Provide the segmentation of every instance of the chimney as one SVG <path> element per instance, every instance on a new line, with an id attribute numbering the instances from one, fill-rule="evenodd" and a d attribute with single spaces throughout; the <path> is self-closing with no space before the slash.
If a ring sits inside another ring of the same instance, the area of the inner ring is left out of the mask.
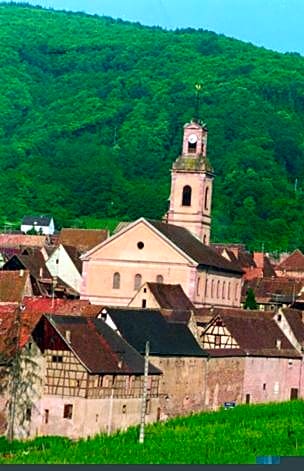
<path id="1" fill-rule="evenodd" d="M 276 346 L 279 351 L 281 348 L 281 341 L 282 340 L 278 339 L 276 341 Z"/>
<path id="2" fill-rule="evenodd" d="M 70 330 L 66 330 L 65 333 L 66 340 L 70 343 L 71 343 L 71 332 Z"/>
<path id="3" fill-rule="evenodd" d="M 262 252 L 254 252 L 253 254 L 253 258 L 255 263 L 257 267 L 263 270 L 264 266 L 264 253 Z"/>

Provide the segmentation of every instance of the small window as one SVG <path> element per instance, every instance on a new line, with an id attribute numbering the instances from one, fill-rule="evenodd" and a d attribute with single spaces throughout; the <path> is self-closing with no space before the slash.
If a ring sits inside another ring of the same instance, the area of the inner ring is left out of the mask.
<path id="1" fill-rule="evenodd" d="M 99 414 L 96 414 L 95 419 L 96 422 L 98 422 L 99 418 Z"/>
<path id="2" fill-rule="evenodd" d="M 49 420 L 49 411 L 50 410 L 46 409 L 44 411 L 44 423 L 47 424 L 48 424 Z"/>
<path id="3" fill-rule="evenodd" d="M 206 233 L 203 237 L 203 244 L 207 245 L 206 244 L 207 242 L 207 238 Z"/>
<path id="4" fill-rule="evenodd" d="M 191 154 L 195 154 L 196 152 L 197 146 L 197 142 L 193 143 L 190 143 L 189 141 L 188 146 L 188 153 Z"/>
<path id="5" fill-rule="evenodd" d="M 246 399 L 245 400 L 246 404 L 250 404 L 250 394 L 246 394 Z"/>
<path id="6" fill-rule="evenodd" d="M 198 277 L 197 282 L 197 293 L 196 293 L 198 297 L 200 293 L 200 277 Z"/>
<path id="7" fill-rule="evenodd" d="M 120 289 L 120 273 L 116 272 L 115 274 L 114 272 L 113 279 L 113 289 Z"/>
<path id="8" fill-rule="evenodd" d="M 280 322 L 282 318 L 282 315 L 280 314 L 278 314 L 277 317 L 278 322 Z"/>
<path id="9" fill-rule="evenodd" d="M 183 188 L 182 199 L 182 206 L 191 206 L 191 198 L 192 190 L 190 186 L 188 185 L 187 185 Z"/>
<path id="10" fill-rule="evenodd" d="M 145 294 L 147 292 L 147 288 L 144 288 L 143 291 Z"/>
<path id="11" fill-rule="evenodd" d="M 136 274 L 134 280 L 134 290 L 138 290 L 141 286 L 142 282 L 142 276 L 140 274 Z"/>
<path id="12" fill-rule="evenodd" d="M 61 355 L 53 355 L 52 358 L 52 362 L 57 363 L 62 363 L 63 361 L 63 356 Z"/>
<path id="13" fill-rule="evenodd" d="M 26 411 L 26 418 L 25 416 L 26 421 L 30 421 L 31 419 L 31 408 L 27 408 Z"/>
<path id="14" fill-rule="evenodd" d="M 66 404 L 65 403 L 64 408 L 63 418 L 70 419 L 72 419 L 73 407 L 73 405 L 71 404 Z"/>
<path id="15" fill-rule="evenodd" d="M 221 336 L 217 334 L 215 336 L 215 346 L 220 346 L 221 344 Z"/>
<path id="16" fill-rule="evenodd" d="M 150 399 L 146 399 L 146 408 L 145 412 L 147 416 L 148 415 L 151 413 L 151 401 Z"/>
<path id="17" fill-rule="evenodd" d="M 263 383 L 263 389 L 265 392 L 266 388 L 266 383 Z"/>
<path id="18" fill-rule="evenodd" d="M 28 344 L 28 349 L 30 352 L 32 348 L 32 344 L 30 341 Z"/>
<path id="19" fill-rule="evenodd" d="M 144 298 L 142 301 L 142 307 L 143 309 L 146 308 L 147 302 L 146 298 L 145 300 Z"/>
<path id="20" fill-rule="evenodd" d="M 226 283 L 224 280 L 222 287 L 222 299 L 225 299 L 226 295 Z"/>
<path id="21" fill-rule="evenodd" d="M 125 404 L 123 404 L 122 409 L 122 414 L 126 414 L 127 410 L 127 405 Z"/>
<path id="22" fill-rule="evenodd" d="M 144 243 L 141 241 L 137 243 L 137 245 L 138 249 L 142 250 L 144 247 Z"/>
<path id="23" fill-rule="evenodd" d="M 212 278 L 211 283 L 211 298 L 215 297 L 214 296 L 214 281 Z"/>
<path id="24" fill-rule="evenodd" d="M 157 275 L 156 280 L 156 282 L 162 284 L 164 280 L 163 276 L 161 275 Z"/>

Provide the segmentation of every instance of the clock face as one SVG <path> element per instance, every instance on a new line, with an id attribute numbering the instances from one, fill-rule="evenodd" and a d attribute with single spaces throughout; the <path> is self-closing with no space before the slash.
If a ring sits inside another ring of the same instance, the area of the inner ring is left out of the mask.
<path id="1" fill-rule="evenodd" d="M 191 144 L 195 144 L 197 141 L 197 136 L 194 134 L 190 134 L 188 138 L 189 143 Z"/>

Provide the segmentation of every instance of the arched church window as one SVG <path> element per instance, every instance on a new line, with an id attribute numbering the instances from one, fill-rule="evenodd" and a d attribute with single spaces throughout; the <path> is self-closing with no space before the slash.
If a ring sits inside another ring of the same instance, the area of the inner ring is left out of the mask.
<path id="1" fill-rule="evenodd" d="M 225 299 L 226 295 L 226 283 L 224 280 L 222 287 L 222 299 Z"/>
<path id="2" fill-rule="evenodd" d="M 113 289 L 120 289 L 120 274 L 121 273 L 115 272 L 113 276 Z"/>
<path id="3" fill-rule="evenodd" d="M 189 185 L 185 185 L 183 189 L 182 200 L 182 206 L 191 206 L 191 198 L 192 190 L 190 186 Z"/>
<path id="4" fill-rule="evenodd" d="M 142 276 L 140 274 L 136 274 L 134 280 L 134 290 L 138 290 L 141 286 L 142 282 Z"/>
<path id="5" fill-rule="evenodd" d="M 218 280 L 217 283 L 216 297 L 219 298 L 220 296 L 220 280 Z"/>
<path id="6" fill-rule="evenodd" d="M 198 277 L 197 282 L 197 296 L 199 296 L 200 292 L 200 277 Z"/>
<path id="7" fill-rule="evenodd" d="M 209 191 L 209 187 L 207 187 L 205 191 L 205 197 L 204 206 L 205 210 L 208 210 L 208 205 Z"/>
<path id="8" fill-rule="evenodd" d="M 164 279 L 162 275 L 157 275 L 156 280 L 157 283 L 163 283 Z"/>
<path id="9" fill-rule="evenodd" d="M 207 242 L 207 238 L 206 233 L 203 237 L 203 244 L 207 245 L 206 244 Z"/>
<path id="10" fill-rule="evenodd" d="M 211 298 L 215 297 L 214 296 L 214 281 L 212 278 L 211 285 Z"/>
<path id="11" fill-rule="evenodd" d="M 228 282 L 228 297 L 227 295 L 228 299 L 229 300 L 230 300 L 231 294 L 231 284 L 232 283 Z"/>

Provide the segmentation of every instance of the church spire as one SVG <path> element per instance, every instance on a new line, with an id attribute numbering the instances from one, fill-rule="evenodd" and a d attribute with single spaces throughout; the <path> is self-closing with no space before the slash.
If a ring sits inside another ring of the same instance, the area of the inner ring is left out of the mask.
<path id="1" fill-rule="evenodd" d="M 207 137 L 208 131 L 206 125 L 199 123 L 197 117 L 196 121 L 192 121 L 184 126 L 182 153 L 173 164 L 171 175 L 171 183 L 170 206 L 167 215 L 167 222 L 173 224 L 184 227 L 199 238 L 204 244 L 209 245 L 210 237 L 211 211 L 212 186 L 213 182 L 213 170 L 207 158 Z"/>

